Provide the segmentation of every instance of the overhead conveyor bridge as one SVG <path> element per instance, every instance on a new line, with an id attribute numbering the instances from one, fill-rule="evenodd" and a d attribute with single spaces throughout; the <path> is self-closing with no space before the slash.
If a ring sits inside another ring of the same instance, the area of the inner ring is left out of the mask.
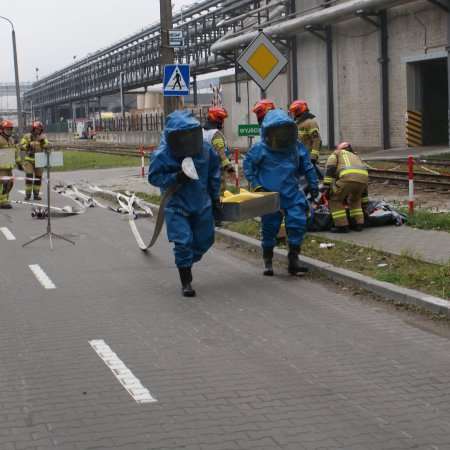
<path id="1" fill-rule="evenodd" d="M 52 108 L 97 99 L 103 96 L 120 92 L 124 92 L 161 83 L 163 78 L 163 68 L 161 64 L 161 27 L 159 22 L 155 22 L 142 30 L 106 48 L 101 49 L 33 84 L 32 89 L 24 94 L 25 110 Z M 206 0 L 197 2 L 173 15 L 173 29 L 183 31 L 185 46 L 175 50 L 175 63 L 190 64 L 192 76 L 228 69 L 235 66 L 236 52 L 220 55 L 212 55 L 211 50 L 212 44 L 225 35 L 246 28 L 253 23 L 265 24 L 275 16 L 280 20 L 285 20 L 288 6 L 286 1 L 256 0 Z M 240 16 L 238 20 L 234 20 L 230 23 L 230 17 Z"/>

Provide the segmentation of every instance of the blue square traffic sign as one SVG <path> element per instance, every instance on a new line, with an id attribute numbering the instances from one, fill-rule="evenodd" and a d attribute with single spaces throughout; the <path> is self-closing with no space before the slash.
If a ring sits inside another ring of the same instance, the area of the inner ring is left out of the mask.
<path id="1" fill-rule="evenodd" d="M 170 96 L 189 95 L 190 71 L 190 66 L 187 64 L 180 64 L 176 65 L 164 65 L 163 92 L 163 96 Z"/>

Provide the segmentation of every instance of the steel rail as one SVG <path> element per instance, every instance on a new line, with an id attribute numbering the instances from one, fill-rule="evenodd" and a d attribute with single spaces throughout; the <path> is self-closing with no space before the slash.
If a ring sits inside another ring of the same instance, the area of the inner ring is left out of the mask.
<path id="1" fill-rule="evenodd" d="M 428 188 L 444 190 L 450 190 L 450 180 L 448 180 L 444 177 L 432 174 L 414 174 L 414 185 L 423 188 Z M 407 171 L 394 174 L 390 171 L 388 175 L 375 172 L 369 171 L 369 182 L 388 182 L 388 184 L 403 185 L 408 185 L 409 183 Z"/>

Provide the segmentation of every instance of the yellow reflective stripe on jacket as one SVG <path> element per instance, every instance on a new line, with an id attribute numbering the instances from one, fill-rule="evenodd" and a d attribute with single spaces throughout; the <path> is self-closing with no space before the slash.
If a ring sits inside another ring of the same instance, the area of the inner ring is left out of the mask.
<path id="1" fill-rule="evenodd" d="M 216 138 L 212 140 L 212 143 L 213 147 L 218 148 L 220 148 L 225 147 L 225 143 L 224 140 L 221 135 Z"/>
<path id="2" fill-rule="evenodd" d="M 333 182 L 334 178 L 332 177 L 324 177 L 323 182 L 326 185 L 331 185 Z"/>
<path id="3" fill-rule="evenodd" d="M 314 133 L 315 132 L 319 133 L 319 129 L 317 128 L 311 128 L 305 132 L 306 134 L 310 135 Z"/>
<path id="4" fill-rule="evenodd" d="M 313 149 L 312 151 L 311 149 L 311 156 L 315 156 L 319 157 L 320 155 L 320 151 L 318 150 Z"/>
<path id="5" fill-rule="evenodd" d="M 347 174 L 352 173 L 356 174 L 360 174 L 368 176 L 368 174 L 367 170 L 363 169 L 357 169 L 355 168 L 347 169 L 348 168 L 344 169 L 339 172 L 339 176 L 340 178 Z"/>

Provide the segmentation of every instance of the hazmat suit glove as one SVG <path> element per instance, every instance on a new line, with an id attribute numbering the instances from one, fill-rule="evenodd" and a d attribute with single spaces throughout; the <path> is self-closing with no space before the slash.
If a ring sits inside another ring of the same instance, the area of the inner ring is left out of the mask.
<path id="1" fill-rule="evenodd" d="M 318 163 L 318 158 L 311 158 L 311 161 L 313 165 L 317 165 Z"/>
<path id="2" fill-rule="evenodd" d="M 184 184 L 189 182 L 192 180 L 181 170 L 179 170 L 176 175 L 176 183 L 179 184 Z"/>
<path id="3" fill-rule="evenodd" d="M 314 200 L 318 197 L 319 193 L 319 189 L 317 188 L 311 188 L 309 191 L 311 199 Z"/>
<path id="4" fill-rule="evenodd" d="M 213 199 L 212 202 L 213 213 L 217 213 L 221 211 L 222 209 L 222 204 L 220 200 L 220 198 L 216 198 L 218 199 Z"/>

